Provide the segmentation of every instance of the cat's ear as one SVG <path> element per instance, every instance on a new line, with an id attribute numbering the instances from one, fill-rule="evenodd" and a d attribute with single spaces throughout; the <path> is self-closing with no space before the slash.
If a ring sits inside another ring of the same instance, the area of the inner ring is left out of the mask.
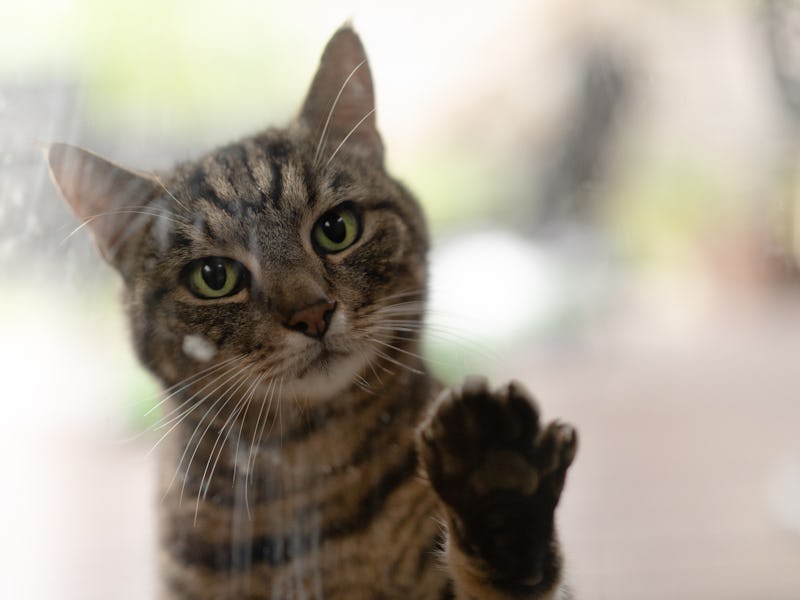
<path id="1" fill-rule="evenodd" d="M 118 266 L 120 254 L 125 245 L 149 218 L 143 208 L 157 190 L 155 181 L 114 164 L 86 150 L 66 144 L 54 143 L 47 148 L 47 159 L 52 177 L 62 195 L 73 211 L 91 231 L 104 258 L 114 266 Z"/>
<path id="2" fill-rule="evenodd" d="M 349 24 L 339 29 L 327 44 L 303 106 L 300 117 L 317 136 L 321 147 L 328 147 L 331 154 L 342 144 L 366 154 L 383 161 L 383 145 L 376 126 L 374 93 L 371 72 L 361 40 Z"/>

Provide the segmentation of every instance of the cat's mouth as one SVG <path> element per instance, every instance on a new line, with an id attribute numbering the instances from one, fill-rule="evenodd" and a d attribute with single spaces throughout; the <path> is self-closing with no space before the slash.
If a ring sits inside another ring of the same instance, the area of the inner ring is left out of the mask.
<path id="1" fill-rule="evenodd" d="M 313 340 L 306 337 L 298 337 L 289 343 L 294 346 L 297 353 L 291 362 L 286 384 L 294 394 L 312 399 L 324 400 L 342 391 L 354 383 L 368 362 L 368 358 L 353 345 L 352 333 L 348 331 L 347 317 L 338 311 L 332 318 L 328 332 L 323 338 Z"/>
<path id="2" fill-rule="evenodd" d="M 350 354 L 342 351 L 335 351 L 321 344 L 319 349 L 315 356 L 308 358 L 303 365 L 300 365 L 295 374 L 296 379 L 302 379 L 318 371 L 329 371 L 337 367 L 338 362 L 348 357 Z"/>
<path id="3" fill-rule="evenodd" d="M 326 400 L 341 392 L 353 384 L 367 363 L 366 357 L 356 352 L 348 352 L 331 349 L 320 344 L 318 351 L 313 354 L 307 356 L 305 360 L 296 365 L 291 377 L 285 383 L 286 390 L 291 394 L 313 400 Z"/>

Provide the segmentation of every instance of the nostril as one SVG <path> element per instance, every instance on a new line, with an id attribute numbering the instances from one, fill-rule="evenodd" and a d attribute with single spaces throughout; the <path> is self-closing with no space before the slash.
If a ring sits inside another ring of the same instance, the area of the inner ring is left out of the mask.
<path id="1" fill-rule="evenodd" d="M 295 312 L 289 319 L 287 323 L 287 327 L 292 330 L 302 333 L 311 337 L 320 338 L 326 333 L 336 307 L 336 302 L 330 302 L 326 300 L 300 310 Z"/>
<path id="2" fill-rule="evenodd" d="M 297 322 L 293 323 L 295 324 L 290 324 L 290 328 L 294 331 L 300 332 L 303 333 L 308 329 L 308 325 L 309 324 L 304 321 L 301 321 Z"/>

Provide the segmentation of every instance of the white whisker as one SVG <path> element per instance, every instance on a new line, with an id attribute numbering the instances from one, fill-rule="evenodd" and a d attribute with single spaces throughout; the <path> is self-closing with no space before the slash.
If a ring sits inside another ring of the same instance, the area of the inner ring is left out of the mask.
<path id="1" fill-rule="evenodd" d="M 269 383 L 265 390 L 264 397 L 262 400 L 254 428 L 253 435 L 250 446 L 250 454 L 248 464 L 247 475 L 249 480 L 253 467 L 257 448 L 260 443 L 260 432 L 265 427 L 266 419 L 262 424 L 262 416 L 266 417 L 270 413 L 272 402 L 272 395 L 276 382 L 273 378 Z"/>
<path id="2" fill-rule="evenodd" d="M 326 142 L 328 128 L 332 118 L 332 116 L 345 89 L 351 79 L 355 74 L 367 61 L 365 59 L 355 66 L 341 86 L 332 104 L 321 133 L 315 153 L 313 164 L 317 166 L 321 150 Z"/>
<path id="3" fill-rule="evenodd" d="M 159 185 L 170 198 L 188 214 L 191 214 L 191 211 L 182 203 L 181 203 L 173 193 L 169 191 L 162 181 L 160 177 L 155 173 L 150 173 L 151 176 Z"/>
<path id="4" fill-rule="evenodd" d="M 166 395 L 142 415 L 148 416 L 166 402 L 192 385 L 195 384 L 233 362 L 242 358 L 245 355 L 237 355 L 226 360 L 208 367 L 196 373 L 189 377 L 178 382 L 167 388 L 163 391 Z"/>
<path id="5" fill-rule="evenodd" d="M 420 375 L 424 375 L 424 372 L 417 369 L 399 361 L 388 354 L 378 349 L 373 349 L 376 355 L 393 364 L 411 372 Z"/>
<path id="6" fill-rule="evenodd" d="M 159 211 L 153 208 L 143 207 L 133 209 L 127 209 L 104 212 L 89 216 L 79 225 L 70 232 L 60 243 L 62 245 L 69 241 L 75 235 L 96 220 L 100 218 L 121 215 L 136 215 L 152 217 L 164 219 L 179 225 L 187 224 L 169 215 L 162 211 Z"/>
<path id="7" fill-rule="evenodd" d="M 282 407 L 283 404 L 282 399 L 283 388 L 284 380 L 283 376 L 280 381 L 278 395 L 278 410 L 277 412 L 279 421 L 280 437 L 280 441 L 281 447 L 283 444 L 283 430 Z M 274 420 L 273 423 L 274 426 Z"/>
<path id="8" fill-rule="evenodd" d="M 230 381 L 235 375 L 224 381 L 211 391 L 203 396 L 197 403 L 193 401 L 207 388 L 214 385 L 219 380 L 227 376 L 231 371 L 226 369 L 220 374 L 216 376 L 199 390 L 163 417 L 159 425 L 152 429 L 156 430 L 168 427 L 169 428 L 156 442 L 148 452 L 148 455 L 152 453 L 190 414 L 200 406 L 213 394 L 219 389 Z"/>
<path id="9" fill-rule="evenodd" d="M 223 451 L 225 443 L 232 432 L 236 420 L 246 408 L 263 376 L 262 374 L 252 382 L 241 398 L 235 405 L 228 417 L 221 427 L 214 444 L 209 454 L 208 460 L 201 480 L 200 489 L 202 492 L 202 499 L 206 498 L 216 466 Z M 209 473 L 209 464 L 213 457 L 218 444 L 220 444 Z M 236 465 L 234 460 L 234 482 L 235 480 L 235 469 Z M 198 503 L 200 498 L 200 491 L 198 494 Z M 208 480 L 205 479 L 208 472 Z M 239 389 L 240 385 L 234 391 Z M 226 435 L 226 429 L 229 430 Z"/>
<path id="10" fill-rule="evenodd" d="M 193 439 L 207 417 L 216 405 L 227 397 L 227 392 L 213 402 L 211 407 L 204 413 L 187 441 L 183 452 L 177 465 L 174 475 L 165 490 L 165 495 L 169 492 L 179 473 L 188 452 Z M 164 439 L 173 430 L 177 427 L 193 412 L 221 388 L 238 377 L 239 377 L 249 369 L 249 365 L 245 365 L 229 377 L 187 410 L 180 420 L 173 425 L 160 439 Z M 184 477 L 180 498 L 182 499 L 186 481 Z M 199 448 L 199 444 L 203 436 L 196 446 L 195 451 Z M 188 468 L 191 464 L 191 460 L 187 466 L 187 475 L 188 473 Z"/>
<path id="11" fill-rule="evenodd" d="M 410 351 L 402 348 L 396 345 L 380 340 L 374 337 L 371 341 L 389 349 L 408 356 L 414 358 L 424 361 L 426 359 L 421 354 Z"/>
<path id="12" fill-rule="evenodd" d="M 272 401 L 272 391 L 275 385 L 275 381 L 273 378 L 266 387 L 259 411 L 253 430 L 253 434 L 250 445 L 248 460 L 248 466 L 245 477 L 245 505 L 248 518 L 252 518 L 249 502 L 249 489 L 252 479 L 252 474 L 260 441 L 259 429 L 263 430 L 262 417 L 264 413 L 265 406 L 267 406 L 266 414 L 268 414 Z M 269 397 L 269 405 L 267 404 Z M 267 423 L 265 418 L 264 423 Z"/>
<path id="13" fill-rule="evenodd" d="M 195 458 L 205 436 L 208 432 L 215 421 L 232 400 L 236 392 L 244 383 L 247 379 L 246 371 L 250 368 L 247 364 L 244 368 L 237 373 L 238 381 L 235 386 L 231 387 L 224 395 L 217 399 L 201 418 L 199 422 L 187 443 L 186 450 L 191 444 L 192 440 L 199 429 L 206 420 L 206 418 L 214 409 L 218 404 L 222 403 L 214 414 L 208 421 L 208 423 L 199 437 L 192 453 L 186 466 L 186 472 L 189 473 Z M 182 503 L 187 478 L 184 478 L 181 488 L 181 492 L 179 498 L 179 504 Z M 197 511 L 199 508 L 199 497 L 202 486 L 202 478 L 201 480 L 201 486 L 198 490 L 198 501 L 195 512 L 195 522 L 197 517 Z M 181 464 L 180 461 L 178 467 L 180 468 Z"/>
<path id="14" fill-rule="evenodd" d="M 336 155 L 362 123 L 368 118 L 375 112 L 375 108 L 373 108 L 365 114 L 348 133 L 336 148 L 326 163 L 326 167 L 330 165 L 330 164 Z"/>
<path id="15" fill-rule="evenodd" d="M 228 367 L 219 373 L 188 398 L 162 417 L 157 424 L 151 428 L 155 431 L 166 428 L 173 424 L 178 420 L 182 420 L 181 418 L 182 411 L 186 410 L 186 405 L 190 405 L 190 413 L 196 405 L 191 405 L 193 400 L 201 395 L 207 389 L 232 372 Z M 205 398 L 213 394 L 221 387 L 230 381 L 229 378 L 203 397 Z M 205 401 L 201 399 L 200 403 Z"/>
<path id="16" fill-rule="evenodd" d="M 253 399 L 258 388 L 264 381 L 268 377 L 269 373 L 264 373 L 254 382 L 249 391 L 249 396 L 247 400 L 247 405 L 243 416 L 240 423 L 235 452 L 234 455 L 234 464 L 232 482 L 232 486 L 234 486 L 236 481 L 239 463 L 238 462 L 239 452 L 244 425 L 247 419 L 247 415 L 253 403 Z M 256 428 L 258 424 L 256 421 Z"/>

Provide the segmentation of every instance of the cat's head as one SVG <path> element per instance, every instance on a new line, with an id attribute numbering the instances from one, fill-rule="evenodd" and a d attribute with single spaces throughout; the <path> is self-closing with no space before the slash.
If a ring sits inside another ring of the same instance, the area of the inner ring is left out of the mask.
<path id="1" fill-rule="evenodd" d="M 54 180 L 66 200 L 91 231 L 104 258 L 120 272 L 137 351 L 144 364 L 169 385 L 217 369 L 243 385 L 281 385 L 309 398 L 322 399 L 354 383 L 369 366 L 397 361 L 406 339 L 417 337 L 426 277 L 427 234 L 421 212 L 413 197 L 384 171 L 382 142 L 376 128 L 372 80 L 363 47 L 352 29 L 344 26 L 330 40 L 299 115 L 286 129 L 271 129 L 181 165 L 161 176 L 131 172 L 82 149 L 62 144 L 51 145 L 48 158 Z"/>

